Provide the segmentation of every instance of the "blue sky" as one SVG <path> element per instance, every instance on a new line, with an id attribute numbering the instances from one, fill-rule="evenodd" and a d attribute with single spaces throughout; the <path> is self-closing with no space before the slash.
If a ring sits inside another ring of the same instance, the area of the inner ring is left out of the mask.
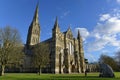
<path id="1" fill-rule="evenodd" d="M 60 27 L 61 31 L 66 31 L 68 28 L 70 26 L 72 30 L 75 37 L 76 37 L 76 32 L 79 28 L 84 41 L 85 58 L 86 58 L 91 62 L 97 61 L 98 60 L 100 55 L 102 54 L 106 54 L 112 56 L 114 56 L 116 51 L 118 51 L 120 48 L 120 0 L 0 0 L 0 27 L 10 26 L 19 30 L 22 40 L 24 44 L 26 43 L 27 33 L 29 26 L 32 20 L 37 2 L 39 1 L 39 20 L 41 28 L 41 41 L 42 41 L 51 37 L 51 34 L 54 23 L 56 16 L 58 16 L 58 20 Z"/>

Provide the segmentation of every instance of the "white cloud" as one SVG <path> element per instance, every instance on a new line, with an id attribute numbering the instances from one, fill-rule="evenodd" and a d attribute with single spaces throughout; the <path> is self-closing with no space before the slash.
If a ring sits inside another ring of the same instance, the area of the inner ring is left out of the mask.
<path id="1" fill-rule="evenodd" d="M 89 53 L 90 54 L 85 54 L 85 58 L 88 59 L 88 62 L 96 62 L 97 60 L 95 56 L 93 54 Z"/>
<path id="2" fill-rule="evenodd" d="M 89 52 L 98 51 L 104 48 L 105 46 L 108 42 L 104 41 L 106 40 L 98 39 L 100 40 L 97 40 L 93 42 L 88 43 L 87 46 L 87 51 Z"/>
<path id="3" fill-rule="evenodd" d="M 120 46 L 118 47 L 117 47 L 115 51 L 120 51 Z"/>
<path id="4" fill-rule="evenodd" d="M 59 17 L 62 18 L 63 18 L 70 14 L 70 11 L 66 11 Z"/>
<path id="5" fill-rule="evenodd" d="M 107 34 L 111 34 L 120 32 L 120 19 L 116 17 L 111 17 L 108 19 L 103 23 L 98 23 L 93 32 L 94 33 Z"/>
<path id="6" fill-rule="evenodd" d="M 77 36 L 78 32 L 79 29 L 80 31 L 80 33 L 83 39 L 85 45 L 84 46 L 87 50 L 87 52 L 101 51 L 105 49 L 105 48 L 109 46 L 118 48 L 120 45 L 120 37 L 119 39 L 120 35 L 120 10 L 116 9 L 114 9 L 113 12 L 105 14 L 100 15 L 99 21 L 93 30 L 94 31 L 89 32 L 86 28 L 76 28 L 75 31 L 75 36 Z"/>
<path id="7" fill-rule="evenodd" d="M 120 40 L 118 39 L 119 35 L 117 34 L 120 34 L 120 20 L 119 16 L 116 15 L 115 17 L 115 14 L 111 15 L 112 14 L 104 14 L 100 16 L 100 21 L 96 26 L 92 32 L 90 34 L 91 38 L 95 38 L 94 39 L 92 42 L 88 43 L 87 42 L 88 50 L 89 51 L 98 51 L 103 49 L 107 46 L 111 46 L 118 47 L 120 46 Z"/>
<path id="8" fill-rule="evenodd" d="M 101 15 L 100 20 L 100 21 L 104 21 L 110 18 L 110 14 L 103 14 L 105 15 Z"/>
<path id="9" fill-rule="evenodd" d="M 118 4 L 119 2 L 120 4 L 120 0 L 116 0 Z"/>
<path id="10" fill-rule="evenodd" d="M 84 42 L 89 35 L 89 33 L 87 29 L 85 28 L 76 28 L 75 31 L 75 36 L 79 35 L 78 34 L 78 30 L 80 30 L 80 33 L 83 39 Z"/>

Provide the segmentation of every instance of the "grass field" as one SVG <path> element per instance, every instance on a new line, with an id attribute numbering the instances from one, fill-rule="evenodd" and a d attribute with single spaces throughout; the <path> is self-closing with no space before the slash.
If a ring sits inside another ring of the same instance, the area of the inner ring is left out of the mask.
<path id="1" fill-rule="evenodd" d="M 39 76 L 38 74 L 28 73 L 7 73 L 3 76 L 0 77 L 0 80 L 120 80 L 120 72 L 115 72 L 115 78 L 100 78 L 98 77 L 99 73 L 88 73 L 87 77 L 84 76 L 84 74 L 42 74 Z"/>

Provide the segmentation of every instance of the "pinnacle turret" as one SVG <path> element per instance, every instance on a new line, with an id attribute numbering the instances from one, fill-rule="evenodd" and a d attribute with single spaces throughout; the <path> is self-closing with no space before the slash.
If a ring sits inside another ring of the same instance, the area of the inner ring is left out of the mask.
<path id="1" fill-rule="evenodd" d="M 71 30 L 71 26 L 69 24 L 68 30 Z"/>
<path id="2" fill-rule="evenodd" d="M 36 8 L 33 19 L 33 22 L 38 23 L 39 23 L 38 15 L 39 9 L 39 4 L 37 4 Z"/>
<path id="3" fill-rule="evenodd" d="M 78 29 L 78 34 L 77 39 L 80 39 L 81 38 L 80 31 Z"/>
<path id="4" fill-rule="evenodd" d="M 54 25 L 54 29 L 58 28 L 59 27 L 58 22 L 58 18 L 56 16 L 55 24 Z"/>

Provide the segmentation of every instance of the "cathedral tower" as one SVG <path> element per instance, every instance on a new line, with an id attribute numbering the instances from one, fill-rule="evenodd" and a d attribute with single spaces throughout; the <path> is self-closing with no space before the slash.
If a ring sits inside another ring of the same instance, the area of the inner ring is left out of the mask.
<path id="1" fill-rule="evenodd" d="M 57 37 L 56 34 L 60 32 L 58 21 L 58 20 L 57 16 L 55 22 L 52 32 L 53 33 L 52 36 Z"/>
<path id="2" fill-rule="evenodd" d="M 38 7 L 38 3 L 36 7 L 36 8 L 33 19 L 29 27 L 27 38 L 26 45 L 27 48 L 29 49 L 30 46 L 37 44 L 40 42 L 40 26 L 38 16 L 38 12 L 39 8 Z"/>
<path id="3" fill-rule="evenodd" d="M 52 57 L 53 55 L 51 62 L 52 60 L 52 65 L 51 63 L 52 67 L 51 65 L 52 70 L 51 68 L 53 74 L 54 73 L 59 73 L 59 54 L 58 47 L 59 49 L 58 44 L 59 40 L 58 39 L 59 37 L 58 36 L 60 32 L 58 21 L 58 20 L 57 16 L 56 18 L 53 29 L 52 30 L 52 38 L 53 46 L 52 47 L 53 49 L 52 54 L 53 52 Z"/>
<path id="4" fill-rule="evenodd" d="M 83 46 L 82 42 L 83 44 L 82 38 L 78 29 L 78 37 L 77 35 L 78 43 L 78 51 L 80 59 L 80 63 L 81 71 L 83 74 L 85 71 L 85 67 L 84 54 Z"/>

